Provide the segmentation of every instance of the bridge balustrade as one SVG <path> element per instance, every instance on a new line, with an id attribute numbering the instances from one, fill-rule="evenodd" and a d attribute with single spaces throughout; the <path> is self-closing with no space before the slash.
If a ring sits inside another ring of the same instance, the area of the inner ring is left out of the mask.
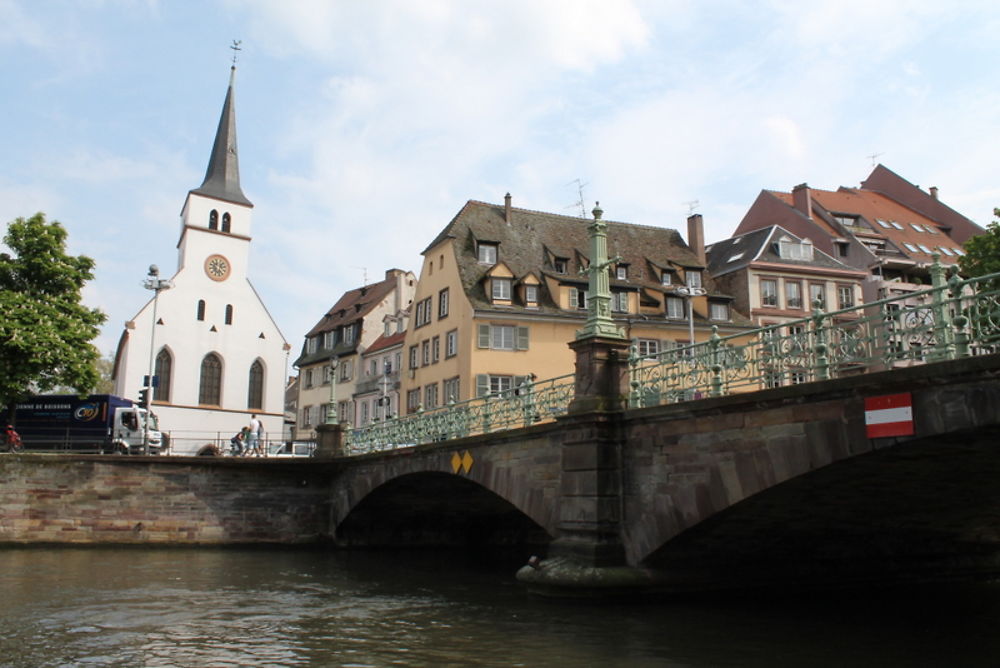
<path id="1" fill-rule="evenodd" d="M 964 281 L 954 273 L 945 281 L 945 268 L 936 260 L 931 272 L 933 285 L 924 290 L 826 313 L 817 301 L 809 317 L 720 337 L 714 326 L 709 340 L 642 356 L 633 347 L 627 365 L 628 408 L 639 408 L 766 389 L 1000 351 L 1000 273 Z M 363 426 L 346 432 L 347 451 L 353 455 L 517 428 L 552 420 L 567 413 L 574 396 L 574 374 L 542 381 L 528 380 L 513 390 L 456 403 Z"/>

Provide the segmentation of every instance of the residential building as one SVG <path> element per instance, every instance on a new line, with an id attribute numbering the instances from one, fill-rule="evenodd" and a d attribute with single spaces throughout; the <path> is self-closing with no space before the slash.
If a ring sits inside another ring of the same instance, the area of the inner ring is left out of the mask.
<path id="1" fill-rule="evenodd" d="M 501 205 L 469 200 L 423 252 L 424 259 L 405 342 L 403 387 L 404 413 L 513 390 L 528 377 L 542 380 L 573 373 L 576 358 L 568 346 L 586 321 L 588 296 L 589 220 L 513 207 L 509 193 Z M 732 297 L 717 289 L 705 266 L 702 217 L 689 218 L 690 247 L 675 230 L 617 222 L 608 223 L 608 255 L 615 259 L 609 269 L 613 319 L 642 355 L 689 343 L 692 327 L 697 341 L 705 340 L 716 325 L 723 335 L 743 330 L 750 322 L 732 308 Z M 693 288 L 697 296 L 687 299 L 681 289 Z"/>
<path id="2" fill-rule="evenodd" d="M 153 409 L 170 438 L 173 454 L 196 454 L 227 439 L 257 415 L 266 431 L 266 438 L 276 440 L 282 437 L 285 382 L 290 348 L 249 280 L 252 205 L 240 187 L 234 96 L 235 66 L 231 74 L 205 178 L 201 186 L 188 192 L 181 214 L 177 269 L 170 278 L 173 288 L 160 291 L 156 299 L 150 299 L 126 325 L 117 349 L 113 373 L 116 395 L 136 399 L 149 371 L 151 353 L 157 385 L 152 396 Z"/>
<path id="3" fill-rule="evenodd" d="M 964 252 L 961 246 L 971 235 L 982 233 L 983 229 L 939 202 L 934 188 L 931 195 L 926 194 L 880 165 L 859 188 L 842 187 L 835 191 L 814 189 L 805 184 L 798 185 L 789 193 L 766 190 L 762 191 L 735 231 L 735 236 L 777 225 L 852 268 L 867 272 L 869 276 L 864 285 L 864 302 L 869 302 L 912 292 L 929 286 L 929 268 L 935 253 L 945 265 L 955 264 Z"/>
<path id="4" fill-rule="evenodd" d="M 370 345 L 362 355 L 361 370 L 353 399 L 354 407 L 353 425 L 361 426 L 399 415 L 400 399 L 400 371 L 402 364 L 405 335 L 405 319 L 402 328 L 398 327 L 399 320 L 386 316 L 384 333 Z"/>
<path id="5" fill-rule="evenodd" d="M 355 423 L 354 397 L 359 381 L 364 382 L 363 353 L 377 340 L 384 337 L 388 320 L 400 333 L 405 330 L 406 318 L 416 287 L 415 274 L 398 269 L 387 270 L 383 281 L 347 291 L 306 335 L 300 355 L 294 363 L 299 372 L 299 382 L 297 438 L 303 440 L 315 438 L 315 427 L 326 422 L 331 398 L 331 379 L 336 373 L 335 398 L 337 420 L 349 426 Z"/>
<path id="6" fill-rule="evenodd" d="M 780 226 L 774 225 L 714 243 L 707 248 L 708 269 L 720 289 L 733 296 L 736 309 L 749 315 L 754 324 L 762 327 L 798 320 L 809 316 L 817 302 L 824 311 L 833 311 L 862 304 L 862 288 L 868 273 L 848 266 L 815 247 L 808 239 L 801 239 Z"/>

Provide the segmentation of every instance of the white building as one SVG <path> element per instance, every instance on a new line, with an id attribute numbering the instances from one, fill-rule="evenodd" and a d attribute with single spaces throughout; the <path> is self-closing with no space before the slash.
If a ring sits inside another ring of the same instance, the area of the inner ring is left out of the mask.
<path id="1" fill-rule="evenodd" d="M 251 239 L 252 205 L 240 188 L 233 93 L 234 67 L 203 185 L 189 192 L 181 213 L 178 266 L 171 279 L 173 286 L 145 304 L 126 325 L 117 350 L 114 370 L 115 394 L 137 400 L 154 351 L 157 384 L 153 396 L 153 412 L 159 416 L 161 429 L 170 434 L 172 454 L 199 454 L 208 444 L 227 443 L 231 435 L 250 422 L 253 413 L 262 421 L 268 440 L 281 440 L 289 347 L 248 278 L 248 258 Z M 156 322 L 153 345 L 149 342 L 155 308 Z"/>

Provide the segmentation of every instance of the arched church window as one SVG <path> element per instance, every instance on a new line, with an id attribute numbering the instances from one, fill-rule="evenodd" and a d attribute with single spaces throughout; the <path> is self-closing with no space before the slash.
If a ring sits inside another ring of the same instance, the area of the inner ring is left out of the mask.
<path id="1" fill-rule="evenodd" d="M 205 312 L 206 304 L 204 299 L 198 301 L 197 308 L 197 312 L 196 316 L 198 321 L 204 321 L 205 317 Z"/>
<path id="2" fill-rule="evenodd" d="M 155 374 L 158 383 L 153 392 L 153 400 L 160 401 L 169 402 L 170 398 L 170 386 L 172 371 L 172 357 L 169 351 L 164 347 L 157 355 L 155 359 Z"/>
<path id="3" fill-rule="evenodd" d="M 263 388 L 264 368 L 262 362 L 258 359 L 251 365 L 249 373 L 247 409 L 263 409 Z"/>
<path id="4" fill-rule="evenodd" d="M 201 369 L 199 389 L 199 404 L 206 405 L 220 405 L 221 387 L 222 362 L 218 355 L 209 352 L 203 359 L 201 365 Z"/>
<path id="5" fill-rule="evenodd" d="M 218 230 L 218 214 L 217 210 L 212 209 L 209 215 L 209 230 Z"/>
<path id="6" fill-rule="evenodd" d="M 225 311 L 225 325 L 231 325 L 233 320 L 233 306 L 227 303 Z"/>
<path id="7" fill-rule="evenodd" d="M 231 230 L 231 215 L 227 212 L 223 214 L 222 223 L 222 231 L 228 234 Z"/>

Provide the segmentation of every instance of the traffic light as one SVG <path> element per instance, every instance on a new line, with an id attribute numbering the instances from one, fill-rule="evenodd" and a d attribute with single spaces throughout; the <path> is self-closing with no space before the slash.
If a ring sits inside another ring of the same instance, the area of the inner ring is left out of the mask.
<path id="1" fill-rule="evenodd" d="M 149 388 L 143 388 L 139 390 L 139 397 L 138 404 L 143 407 L 148 407 L 149 403 Z"/>

